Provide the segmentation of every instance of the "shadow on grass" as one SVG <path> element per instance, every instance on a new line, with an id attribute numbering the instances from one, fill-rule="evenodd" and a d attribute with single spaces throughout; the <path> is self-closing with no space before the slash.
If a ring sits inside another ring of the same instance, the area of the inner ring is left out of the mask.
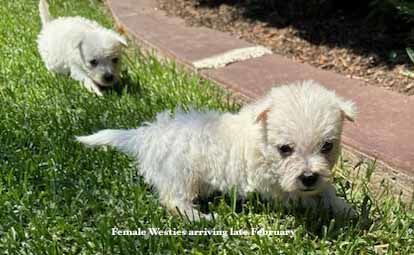
<path id="1" fill-rule="evenodd" d="M 249 212 L 255 214 L 264 214 L 275 213 L 281 217 L 290 216 L 294 217 L 297 225 L 303 226 L 307 232 L 319 237 L 328 236 L 334 238 L 350 229 L 357 232 L 369 229 L 373 222 L 370 218 L 369 213 L 372 204 L 370 198 L 366 196 L 363 203 L 357 211 L 362 213 L 356 218 L 350 218 L 346 216 L 335 216 L 328 210 L 322 210 L 314 211 L 293 204 L 287 207 L 284 206 L 279 203 L 266 200 L 259 193 L 252 193 L 245 199 L 235 199 L 232 194 L 223 194 L 219 192 L 215 192 L 207 198 L 198 198 L 193 201 L 196 206 L 202 213 L 209 214 L 213 213 L 218 206 L 222 201 L 237 214 L 241 214 Z"/>
<path id="2" fill-rule="evenodd" d="M 142 87 L 138 77 L 135 77 L 126 70 L 123 70 L 120 75 L 120 81 L 113 86 L 111 87 L 102 87 L 101 89 L 105 94 L 109 93 L 116 94 L 120 96 L 124 93 L 130 94 L 133 95 L 142 96 L 143 94 L 143 87 Z"/>
<path id="3" fill-rule="evenodd" d="M 359 1 L 355 0 L 347 1 L 321 0 L 294 0 L 290 1 L 276 0 L 252 0 L 248 1 L 232 0 L 194 0 L 198 6 L 206 8 L 218 8 L 217 12 L 221 12 L 220 4 L 232 5 L 236 12 L 232 14 L 248 20 L 264 22 L 269 27 L 283 28 L 290 27 L 297 29 L 297 35 L 307 41 L 315 45 L 326 45 L 330 47 L 346 48 L 361 56 L 371 57 L 373 65 L 384 65 L 390 68 L 398 64 L 410 63 L 404 49 L 408 46 L 414 44 L 414 38 L 411 25 L 398 16 L 394 6 L 383 5 L 374 7 L 367 1 Z M 218 13 L 218 17 L 223 16 Z"/>

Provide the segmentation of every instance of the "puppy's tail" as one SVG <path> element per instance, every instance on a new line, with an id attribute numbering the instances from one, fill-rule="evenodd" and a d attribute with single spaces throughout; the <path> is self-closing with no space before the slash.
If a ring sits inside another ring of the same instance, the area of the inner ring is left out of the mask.
<path id="1" fill-rule="evenodd" d="M 39 3 L 39 9 L 40 17 L 42 25 L 43 26 L 52 20 L 52 18 L 49 11 L 49 6 L 47 1 L 45 0 L 40 0 Z"/>
<path id="2" fill-rule="evenodd" d="M 76 136 L 76 140 L 88 146 L 94 147 L 97 146 L 102 146 L 107 145 L 115 148 L 120 151 L 132 156 L 137 156 L 139 150 L 138 145 L 139 133 L 137 129 L 122 130 L 106 129 L 107 130 L 102 130 L 94 134 L 87 136 Z"/>

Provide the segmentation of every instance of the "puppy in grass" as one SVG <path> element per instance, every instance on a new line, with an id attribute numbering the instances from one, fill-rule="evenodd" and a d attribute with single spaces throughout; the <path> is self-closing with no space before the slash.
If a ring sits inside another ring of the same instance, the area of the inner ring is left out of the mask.
<path id="1" fill-rule="evenodd" d="M 39 52 L 48 70 L 62 74 L 69 74 L 74 79 L 81 82 L 88 90 L 99 96 L 102 96 L 101 88 L 113 86 L 118 81 L 120 65 L 120 56 L 123 47 L 127 46 L 126 38 L 111 30 L 104 28 L 94 21 L 89 20 L 81 17 L 62 17 L 55 19 L 51 18 L 46 0 L 40 0 L 39 5 L 40 16 L 42 24 L 42 28 L 37 40 Z"/>
<path id="2" fill-rule="evenodd" d="M 88 136 L 77 137 L 78 141 L 89 146 L 100 146 L 109 145 L 135 158 L 139 163 L 139 172 L 147 182 L 156 188 L 162 204 L 172 211 L 177 210 L 195 220 L 202 218 L 210 219 L 211 215 L 204 214 L 194 209 L 192 201 L 198 197 L 206 197 L 214 191 L 226 192 L 235 187 L 240 197 L 245 197 L 248 192 L 258 192 L 265 198 L 290 205 L 292 201 L 315 210 L 322 208 L 332 211 L 335 215 L 354 216 L 355 212 L 345 201 L 337 196 L 331 180 L 331 171 L 339 156 L 342 127 L 345 120 L 353 120 L 356 114 L 354 104 L 339 97 L 333 92 L 312 81 L 306 81 L 273 88 L 268 95 L 254 103 L 245 106 L 236 114 L 211 111 L 203 112 L 191 111 L 187 113 L 177 112 L 173 118 L 168 112 L 159 113 L 154 123 L 148 123 L 136 129 L 122 130 L 107 129 Z"/>

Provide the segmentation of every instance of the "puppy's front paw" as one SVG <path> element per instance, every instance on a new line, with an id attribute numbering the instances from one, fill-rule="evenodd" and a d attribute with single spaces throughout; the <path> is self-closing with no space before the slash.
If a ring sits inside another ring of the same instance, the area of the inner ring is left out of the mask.
<path id="1" fill-rule="evenodd" d="M 99 89 L 98 91 L 94 91 L 94 92 L 97 96 L 102 97 L 103 95 L 101 91 Z"/>
<path id="2" fill-rule="evenodd" d="M 90 79 L 86 79 L 84 83 L 85 88 L 86 88 L 91 92 L 97 95 L 98 96 L 103 96 L 103 95 L 100 88 L 91 80 Z"/>
<path id="3" fill-rule="evenodd" d="M 346 201 L 341 198 L 337 197 L 335 197 L 331 199 L 331 208 L 335 216 L 343 217 L 348 218 L 357 218 L 358 214 L 357 213 Z"/>
<path id="4" fill-rule="evenodd" d="M 104 96 L 103 95 L 102 91 L 95 85 L 95 87 L 94 85 L 90 91 L 91 92 L 95 94 L 100 97 Z"/>

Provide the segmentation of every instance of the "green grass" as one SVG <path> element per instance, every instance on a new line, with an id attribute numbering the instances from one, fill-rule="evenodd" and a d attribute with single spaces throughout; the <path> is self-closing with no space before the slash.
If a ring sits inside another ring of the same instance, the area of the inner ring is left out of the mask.
<path id="1" fill-rule="evenodd" d="M 349 161 L 342 159 L 337 168 L 338 194 L 346 197 L 363 216 L 357 222 L 345 222 L 330 220 L 326 217 L 293 211 L 287 211 L 262 201 L 253 195 L 242 205 L 231 195 L 220 197 L 213 206 L 221 217 L 213 222 L 189 223 L 181 218 L 172 216 L 161 207 L 156 196 L 137 174 L 132 159 L 112 150 L 107 151 L 87 149 L 73 141 L 74 135 L 87 134 L 100 129 L 134 127 L 154 118 L 156 112 L 181 106 L 186 109 L 190 106 L 223 110 L 237 110 L 237 104 L 232 103 L 224 92 L 195 76 L 186 74 L 171 64 L 161 64 L 154 57 L 130 52 L 123 75 L 125 87 L 121 94 L 111 93 L 102 98 L 98 98 L 67 77 L 55 75 L 47 72 L 37 53 L 35 42 L 40 23 L 37 12 L 37 0 L 4 1 L 0 6 L 0 125 L 0 254 L 137 254 L 141 253 L 248 254 L 372 254 L 382 245 L 388 254 L 414 254 L 414 215 L 412 207 L 389 195 L 386 186 L 380 196 L 374 196 L 366 184 L 373 165 L 369 161 L 353 169 Z M 295 236 L 165 236 L 111 236 L 112 227 L 131 230 L 149 228 L 199 230 L 206 228 L 220 230 L 260 228 L 275 230 L 295 229 Z M 61 0 L 50 3 L 53 15 L 80 15 L 94 19 L 110 28 L 111 24 L 100 1 Z M 359 170 L 361 177 L 352 182 L 346 179 L 351 171 Z"/>

